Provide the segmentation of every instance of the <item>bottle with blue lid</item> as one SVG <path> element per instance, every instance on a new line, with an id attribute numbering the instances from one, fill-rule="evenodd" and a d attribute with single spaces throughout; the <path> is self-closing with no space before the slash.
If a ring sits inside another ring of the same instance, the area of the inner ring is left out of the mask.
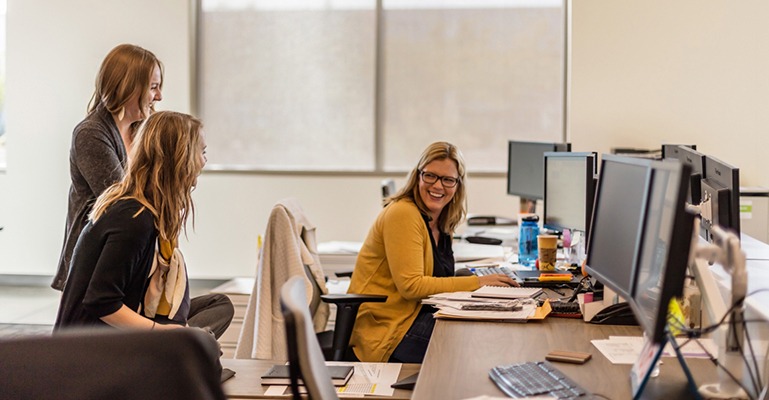
<path id="1" fill-rule="evenodd" d="M 539 231 L 538 221 L 539 219 L 537 215 L 528 215 L 522 218 L 522 222 L 519 228 L 519 252 L 518 259 L 520 264 L 534 266 L 538 255 L 537 238 Z"/>

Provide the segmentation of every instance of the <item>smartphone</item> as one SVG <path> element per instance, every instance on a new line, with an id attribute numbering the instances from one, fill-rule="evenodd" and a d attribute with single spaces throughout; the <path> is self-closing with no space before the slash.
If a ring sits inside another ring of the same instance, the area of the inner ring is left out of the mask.
<path id="1" fill-rule="evenodd" d="M 583 364 L 589 360 L 592 356 L 590 353 L 558 350 L 555 350 L 548 353 L 545 358 L 550 361 Z"/>

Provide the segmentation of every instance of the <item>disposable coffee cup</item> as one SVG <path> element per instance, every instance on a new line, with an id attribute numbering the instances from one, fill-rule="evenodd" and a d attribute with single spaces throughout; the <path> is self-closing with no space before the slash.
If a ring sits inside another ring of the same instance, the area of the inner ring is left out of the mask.
<path id="1" fill-rule="evenodd" d="M 538 251 L 539 269 L 543 271 L 555 271 L 557 247 L 557 235 L 541 235 L 543 234 L 537 236 L 538 246 Z"/>

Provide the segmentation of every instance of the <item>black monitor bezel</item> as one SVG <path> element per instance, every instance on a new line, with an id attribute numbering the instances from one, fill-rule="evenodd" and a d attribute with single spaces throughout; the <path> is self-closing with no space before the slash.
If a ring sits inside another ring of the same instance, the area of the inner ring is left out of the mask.
<path id="1" fill-rule="evenodd" d="M 692 149 L 697 151 L 697 145 L 666 144 L 662 144 L 661 149 L 661 155 L 663 159 L 680 159 L 680 147 L 684 147 Z"/>
<path id="2" fill-rule="evenodd" d="M 707 194 L 711 196 L 711 200 L 716 202 L 715 208 L 718 212 L 712 214 L 718 214 L 718 220 L 712 221 L 723 228 L 731 231 L 740 237 L 741 230 L 739 197 L 740 198 L 739 168 L 711 156 L 705 156 L 704 175 L 702 181 L 701 192 L 703 200 Z M 717 200 L 724 197 L 728 198 L 728 204 L 725 211 L 721 206 L 722 204 Z M 727 221 L 723 221 L 724 216 L 727 216 Z M 729 190 L 725 195 L 724 190 Z"/>
<path id="3" fill-rule="evenodd" d="M 507 174 L 506 178 L 507 186 L 507 194 L 530 200 L 542 200 L 544 197 L 544 153 L 549 151 L 556 152 L 567 152 L 571 150 L 571 143 L 522 141 L 508 140 L 508 153 Z M 535 146 L 548 147 L 543 152 L 543 158 L 541 162 L 542 171 L 541 178 L 537 177 L 523 177 L 529 179 L 540 180 L 540 190 L 536 193 L 527 192 L 516 188 L 516 186 L 521 187 L 512 181 L 515 177 L 520 177 L 521 175 L 514 172 L 517 168 L 513 165 L 514 161 L 512 157 L 513 151 L 513 147 L 518 145 L 529 146 Z"/>
<path id="4" fill-rule="evenodd" d="M 690 175 L 688 191 L 688 197 L 687 201 L 691 204 L 696 205 L 700 204 L 701 200 L 701 182 L 704 176 L 706 155 L 696 150 L 696 148 L 690 148 L 686 146 L 678 146 L 678 159 L 681 163 L 690 167 Z"/>
<path id="5" fill-rule="evenodd" d="M 597 163 L 597 152 L 546 152 L 544 155 L 544 172 L 545 180 L 543 184 L 544 190 L 543 228 L 561 232 L 564 229 L 574 229 L 585 232 L 585 237 L 588 236 L 592 214 L 596 187 L 595 170 Z M 548 158 L 583 158 L 585 162 L 585 186 L 586 184 L 584 219 L 584 229 L 579 229 L 574 227 L 559 225 L 548 220 L 548 204 L 547 200 L 548 196 L 547 186 Z"/>
<path id="6" fill-rule="evenodd" d="M 668 310 L 668 305 L 673 298 L 682 296 L 687 268 L 693 254 L 693 248 L 696 238 L 694 231 L 694 214 L 687 212 L 685 206 L 687 194 L 688 178 L 691 172 L 691 166 L 678 162 L 654 162 L 652 166 L 652 174 L 650 188 L 647 192 L 646 208 L 642 228 L 641 243 L 634 273 L 630 305 L 633 310 L 640 325 L 650 339 L 655 343 L 661 343 L 665 342 Z M 659 179 L 661 170 L 678 174 L 678 183 L 676 187 L 674 210 L 673 218 L 666 223 L 671 224 L 669 244 L 665 258 L 662 274 L 662 281 L 659 287 L 659 297 L 652 312 L 653 316 L 650 322 L 645 316 L 647 309 L 642 309 L 639 299 L 639 277 L 643 263 L 646 262 L 643 250 L 648 239 L 649 229 L 648 219 L 650 218 L 651 208 L 650 200 L 655 179 Z"/>
<path id="7" fill-rule="evenodd" d="M 593 247 L 595 246 L 594 233 L 597 218 L 596 211 L 600 206 L 600 194 L 605 183 L 602 177 L 607 163 L 617 162 L 642 167 L 646 169 L 646 173 L 643 190 L 643 198 L 641 206 L 641 213 L 640 218 L 644 218 L 651 180 L 652 171 L 651 164 L 652 160 L 607 154 L 601 156 L 601 165 L 599 179 L 596 187 L 590 229 L 591 233 L 588 237 L 586 252 L 587 256 L 585 265 L 585 269 L 589 275 L 610 288 L 625 299 L 630 298 L 634 286 L 635 270 L 641 248 L 642 222 L 640 220 L 639 228 L 635 238 L 635 249 L 633 255 L 633 259 L 630 266 L 630 281 L 627 287 L 622 287 L 617 283 L 590 265 L 590 256 L 593 252 Z"/>

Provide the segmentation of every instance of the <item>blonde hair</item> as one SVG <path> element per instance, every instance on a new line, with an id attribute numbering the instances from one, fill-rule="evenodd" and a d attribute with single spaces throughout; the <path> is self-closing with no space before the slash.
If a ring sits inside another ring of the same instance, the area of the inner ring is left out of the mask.
<path id="1" fill-rule="evenodd" d="M 467 205 L 465 185 L 466 171 L 463 156 L 457 147 L 447 142 L 434 142 L 424 150 L 416 167 L 409 173 L 406 185 L 394 195 L 386 200 L 386 204 L 405 199 L 412 200 L 423 214 L 429 215 L 429 211 L 419 193 L 419 183 L 421 172 L 425 166 L 434 161 L 448 159 L 452 160 L 456 165 L 459 176 L 454 196 L 451 201 L 442 211 L 438 220 L 438 225 L 442 232 L 453 234 L 456 228 L 465 217 Z"/>
<path id="2" fill-rule="evenodd" d="M 143 119 L 148 116 L 143 113 L 147 106 L 147 99 L 153 72 L 156 65 L 160 70 L 161 79 L 159 88 L 162 89 L 163 75 L 163 65 L 153 53 L 138 46 L 127 44 L 121 44 L 112 49 L 103 60 L 95 82 L 95 89 L 88 106 L 88 113 L 93 112 L 101 103 L 112 115 L 118 115 L 135 94 L 139 94 L 139 104 Z M 150 109 L 154 113 L 154 104 Z"/>
<path id="3" fill-rule="evenodd" d="M 139 128 L 137 136 L 131 149 L 127 171 L 123 179 L 110 187 L 97 199 L 89 216 L 90 220 L 95 221 L 113 204 L 122 199 L 135 199 L 143 205 L 141 212 L 145 208 L 151 212 L 155 219 L 155 224 L 161 238 L 170 241 L 176 240 L 186 222 L 188 215 L 192 215 L 194 225 L 194 207 L 191 196 L 191 191 L 198 176 L 204 165 L 201 121 L 189 115 L 170 111 L 161 111 L 149 116 Z"/>

